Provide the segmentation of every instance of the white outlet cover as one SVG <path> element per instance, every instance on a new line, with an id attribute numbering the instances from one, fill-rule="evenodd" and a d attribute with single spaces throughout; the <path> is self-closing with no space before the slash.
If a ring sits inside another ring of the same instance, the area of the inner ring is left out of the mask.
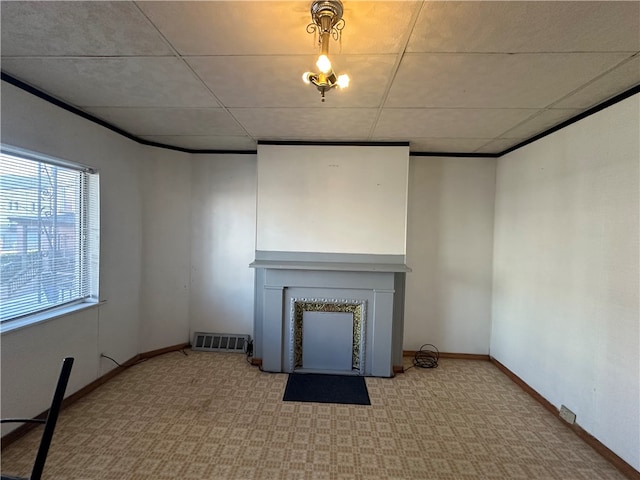
<path id="1" fill-rule="evenodd" d="M 559 414 L 560 417 L 568 423 L 573 424 L 575 423 L 576 415 L 565 406 L 563 405 L 562 404 Z"/>

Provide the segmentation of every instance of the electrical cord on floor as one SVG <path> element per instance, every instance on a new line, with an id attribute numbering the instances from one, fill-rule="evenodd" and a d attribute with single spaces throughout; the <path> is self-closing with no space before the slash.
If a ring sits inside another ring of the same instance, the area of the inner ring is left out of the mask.
<path id="1" fill-rule="evenodd" d="M 438 348 L 431 344 L 423 344 L 420 348 L 415 354 L 413 360 L 413 365 L 404 370 L 407 370 L 414 367 L 425 368 L 435 368 L 438 366 L 439 354 Z M 427 347 L 432 347 L 433 350 L 426 348 Z"/>
<path id="2" fill-rule="evenodd" d="M 124 368 L 129 368 L 140 363 L 142 363 L 148 360 L 148 358 L 149 357 L 140 359 L 133 363 L 129 364 L 121 364 L 111 357 L 108 356 L 104 354 L 102 354 L 99 356 L 109 359 L 119 367 Z M 186 354 L 184 351 L 183 354 L 184 352 L 186 356 Z"/>
<path id="3" fill-rule="evenodd" d="M 250 360 L 253 356 L 253 341 L 249 340 L 245 345 L 244 351 L 246 356 L 246 362 L 253 366 L 255 365 Z"/>
<path id="4" fill-rule="evenodd" d="M 141 358 L 134 362 L 130 363 L 121 364 L 113 358 L 102 353 L 99 355 L 110 360 L 120 368 L 129 368 L 136 365 L 144 362 L 148 360 L 153 357 L 147 357 Z M 181 352 L 185 356 L 189 356 L 184 347 L 177 351 Z M 169 351 L 164 353 L 170 353 Z"/>
<path id="5" fill-rule="evenodd" d="M 114 363 L 119 367 L 123 367 L 123 365 L 122 365 L 114 359 L 113 358 L 108 356 L 104 354 L 99 355 L 110 360 Z"/>
<path id="6" fill-rule="evenodd" d="M 251 359 L 253 359 L 254 349 L 254 345 L 253 340 L 250 340 L 246 345 L 245 350 L 247 364 L 248 362 L 250 366 L 257 367 L 261 372 L 266 372 L 263 370 L 261 363 L 255 362 L 257 363 L 253 363 Z M 265 373 L 273 373 L 271 372 L 267 372 Z"/>

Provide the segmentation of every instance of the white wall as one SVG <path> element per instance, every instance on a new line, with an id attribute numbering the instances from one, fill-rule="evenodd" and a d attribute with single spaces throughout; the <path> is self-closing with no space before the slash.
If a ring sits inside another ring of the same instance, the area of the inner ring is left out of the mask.
<path id="1" fill-rule="evenodd" d="M 431 343 L 444 352 L 488 354 L 491 325 L 491 301 L 493 225 L 496 159 L 485 158 L 410 157 L 407 264 L 413 271 L 407 274 L 405 309 L 404 350 L 418 350 L 422 344 Z"/>
<path id="2" fill-rule="evenodd" d="M 73 393 L 96 379 L 99 366 L 98 351 L 98 308 L 92 308 L 48 322 L 3 334 L 1 344 L 1 381 L 2 385 L 1 410 L 2 419 L 8 417 L 31 418 L 47 409 L 50 405 L 52 396 L 64 357 L 70 356 L 75 358 L 74 364 L 66 393 Z M 20 426 L 19 424 L 2 424 L 2 435 Z"/>
<path id="3" fill-rule="evenodd" d="M 68 390 L 71 394 L 114 367 L 112 363 L 99 357 L 101 351 L 123 362 L 139 352 L 138 332 L 139 328 L 142 233 L 142 218 L 139 159 L 144 156 L 144 147 L 78 117 L 3 82 L 1 138 L 4 143 L 93 166 L 99 169 L 101 182 L 101 251 L 100 292 L 101 306 L 15 331 L 4 333 L 1 338 L 2 416 L 34 416 L 47 408 L 51 399 L 53 381 L 57 378 L 62 358 L 68 354 L 76 357 Z"/>
<path id="4" fill-rule="evenodd" d="M 223 333 L 253 334 L 254 272 L 248 265 L 254 260 L 256 225 L 256 155 L 196 155 L 192 164 L 192 177 L 191 230 L 192 234 L 191 253 L 190 327 L 192 333 L 197 331 Z"/>
<path id="5" fill-rule="evenodd" d="M 636 95 L 500 159 L 497 173 L 491 354 L 558 408 L 563 404 L 576 413 L 578 424 L 634 467 L 640 471 L 639 193 L 640 133 L 640 96 Z"/>
<path id="6" fill-rule="evenodd" d="M 146 352 L 170 346 L 189 342 L 189 305 L 191 222 L 191 155 L 166 149 L 149 148 L 148 159 L 144 164 L 144 174 L 142 179 L 143 231 L 140 333 L 139 352 Z"/>
<path id="7" fill-rule="evenodd" d="M 257 230 L 256 251 L 271 251 L 396 255 L 405 256 L 406 250 L 407 200 L 409 146 L 372 146 L 258 145 L 257 188 Z"/>

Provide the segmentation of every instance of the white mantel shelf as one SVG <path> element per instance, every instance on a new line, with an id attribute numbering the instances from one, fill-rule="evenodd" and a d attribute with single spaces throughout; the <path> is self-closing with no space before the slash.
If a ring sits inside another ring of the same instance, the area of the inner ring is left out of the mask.
<path id="1" fill-rule="evenodd" d="M 256 260 L 249 265 L 252 268 L 290 270 L 332 271 L 369 272 L 398 273 L 404 273 L 411 272 L 411 269 L 404 264 L 365 263 L 339 262 L 321 262 L 274 260 Z"/>

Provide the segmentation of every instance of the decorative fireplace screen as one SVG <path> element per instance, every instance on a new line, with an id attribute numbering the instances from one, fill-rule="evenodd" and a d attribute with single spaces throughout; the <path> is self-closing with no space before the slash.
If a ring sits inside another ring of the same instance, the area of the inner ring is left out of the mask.
<path id="1" fill-rule="evenodd" d="M 296 298 L 292 298 L 290 316 L 291 342 L 289 355 L 290 359 L 290 372 L 303 367 L 303 322 L 304 312 L 318 312 L 347 313 L 352 314 L 353 318 L 352 371 L 364 376 L 366 311 L 366 300 Z"/>

